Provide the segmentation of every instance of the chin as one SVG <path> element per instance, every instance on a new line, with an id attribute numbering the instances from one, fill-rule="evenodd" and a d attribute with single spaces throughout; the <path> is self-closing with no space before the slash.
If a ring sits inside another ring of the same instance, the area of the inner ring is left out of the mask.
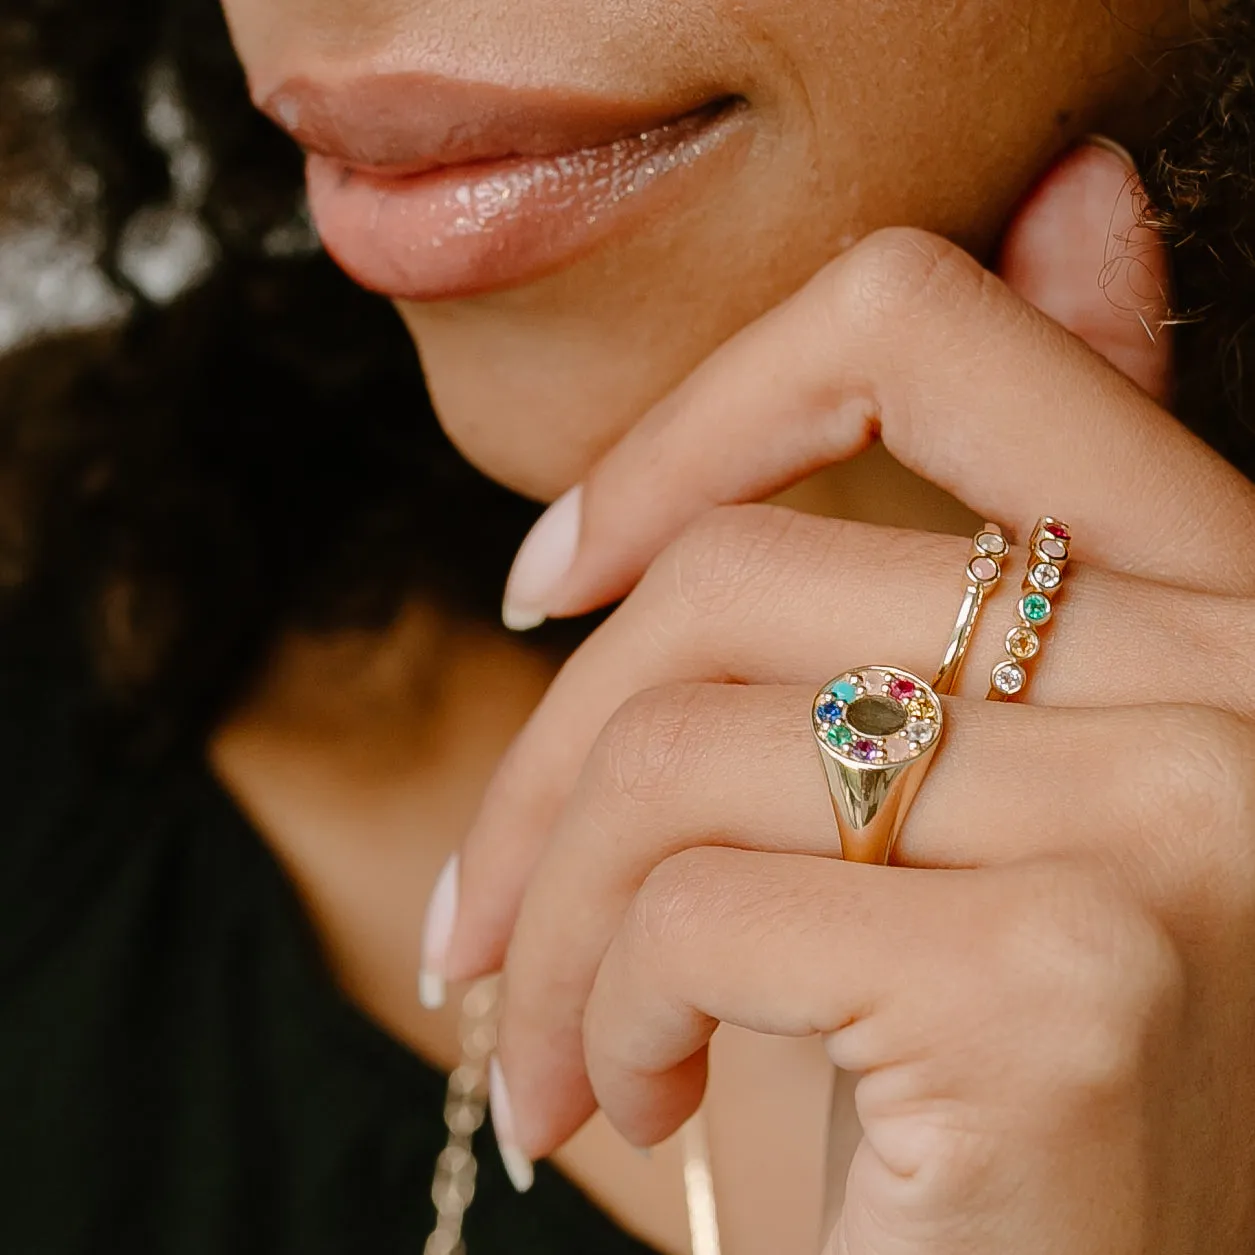
<path id="1" fill-rule="evenodd" d="M 467 459 L 490 477 L 529 497 L 548 502 L 585 477 L 598 460 L 728 339 L 802 285 L 840 245 L 826 241 L 794 252 L 757 248 L 728 229 L 704 239 L 679 234 L 633 244 L 516 290 L 454 301 L 397 302 L 398 309 L 418 349 L 432 401 L 444 431 Z"/>

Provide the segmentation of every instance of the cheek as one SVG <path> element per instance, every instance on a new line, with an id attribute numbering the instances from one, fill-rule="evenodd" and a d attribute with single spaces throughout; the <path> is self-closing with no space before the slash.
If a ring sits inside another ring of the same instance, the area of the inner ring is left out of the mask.
<path id="1" fill-rule="evenodd" d="M 531 495 L 550 499 L 582 476 L 598 457 L 725 340 L 784 299 L 863 234 L 886 225 L 915 225 L 946 235 L 980 254 L 990 248 L 1019 198 L 1060 148 L 1148 90 L 1138 66 L 1163 35 L 1159 0 L 1111 5 L 1071 0 L 1040 6 L 1005 0 L 884 2 L 841 0 L 782 5 L 776 0 L 730 3 L 718 16 L 723 42 L 734 29 L 743 49 L 726 85 L 746 96 L 753 111 L 752 143 L 735 164 L 711 171 L 680 203 L 571 268 L 525 288 L 466 301 L 403 307 L 402 313 L 422 352 L 436 408 L 453 440 L 486 472 Z M 677 24 L 690 11 L 677 5 Z"/>

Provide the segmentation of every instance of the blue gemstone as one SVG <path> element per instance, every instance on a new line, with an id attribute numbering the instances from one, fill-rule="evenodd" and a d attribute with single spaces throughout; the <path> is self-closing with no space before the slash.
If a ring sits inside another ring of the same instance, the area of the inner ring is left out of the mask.
<path id="1" fill-rule="evenodd" d="M 848 682 L 841 682 L 832 686 L 831 692 L 837 701 L 847 704 L 854 701 L 857 696 L 857 690 L 854 685 Z"/>
<path id="2" fill-rule="evenodd" d="M 828 700 L 821 704 L 817 709 L 816 713 L 818 718 L 825 723 L 834 723 L 841 719 L 844 713 L 844 706 L 832 700 Z"/>

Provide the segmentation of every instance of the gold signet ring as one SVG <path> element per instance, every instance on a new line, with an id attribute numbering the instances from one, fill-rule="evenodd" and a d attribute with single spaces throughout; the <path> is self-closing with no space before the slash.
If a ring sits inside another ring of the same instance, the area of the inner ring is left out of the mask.
<path id="1" fill-rule="evenodd" d="M 926 774 L 945 726 L 941 702 L 934 689 L 913 673 L 891 666 L 869 666 L 846 672 L 820 689 L 813 706 L 812 726 L 829 785 L 843 859 L 872 864 L 887 863 L 908 810 Z"/>

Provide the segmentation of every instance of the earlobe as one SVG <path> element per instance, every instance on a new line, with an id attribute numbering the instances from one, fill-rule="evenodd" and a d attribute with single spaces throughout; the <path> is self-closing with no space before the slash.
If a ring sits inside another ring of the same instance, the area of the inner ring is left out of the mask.
<path id="1" fill-rule="evenodd" d="M 1019 295 L 1085 341 L 1162 404 L 1170 399 L 1172 365 L 1170 271 L 1167 249 L 1152 228 L 1142 224 L 1145 194 L 1127 151 L 1101 137 L 1087 142 L 1063 157 L 1023 201 L 1005 235 L 999 266 L 1000 275 Z"/>

